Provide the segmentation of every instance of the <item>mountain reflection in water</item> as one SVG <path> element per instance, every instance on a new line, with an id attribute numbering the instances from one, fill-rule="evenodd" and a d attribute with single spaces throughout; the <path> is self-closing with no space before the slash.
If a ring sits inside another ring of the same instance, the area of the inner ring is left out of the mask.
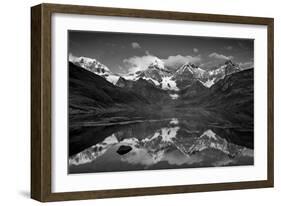
<path id="1" fill-rule="evenodd" d="M 126 171 L 152 169 L 164 169 L 187 168 L 244 165 L 253 165 L 254 161 L 253 154 L 253 145 L 245 144 L 241 140 L 241 136 L 253 135 L 253 131 L 245 131 L 238 128 L 225 128 L 221 129 L 216 125 L 211 125 L 207 128 L 202 128 L 192 125 L 193 123 L 183 119 L 172 118 L 172 119 L 146 121 L 123 125 L 97 126 L 91 126 L 76 128 L 74 133 L 78 136 L 80 135 L 85 136 L 89 139 L 94 138 L 97 142 L 88 147 L 81 150 L 85 145 L 81 144 L 79 147 L 81 151 L 77 152 L 74 150 L 70 150 L 69 165 L 69 173 L 111 172 L 114 171 Z M 121 155 L 117 153 L 121 146 L 129 146 L 130 150 L 126 153 Z M 217 132 L 219 132 L 225 136 L 220 136 Z M 83 134 L 79 133 L 83 130 Z"/>

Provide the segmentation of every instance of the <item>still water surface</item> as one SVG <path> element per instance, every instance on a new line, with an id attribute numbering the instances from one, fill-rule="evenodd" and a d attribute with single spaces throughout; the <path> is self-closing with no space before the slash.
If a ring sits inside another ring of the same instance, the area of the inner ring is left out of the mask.
<path id="1" fill-rule="evenodd" d="M 125 171 L 141 170 L 164 169 L 187 168 L 227 166 L 249 165 L 253 165 L 254 161 L 253 150 L 253 130 L 251 126 L 236 124 L 224 119 L 215 123 L 211 121 L 199 121 L 193 118 L 180 117 L 158 119 L 122 121 L 115 123 L 96 122 L 93 124 L 89 123 L 73 127 L 71 131 L 71 138 L 69 148 L 69 173 L 83 173 L 102 172 Z"/>

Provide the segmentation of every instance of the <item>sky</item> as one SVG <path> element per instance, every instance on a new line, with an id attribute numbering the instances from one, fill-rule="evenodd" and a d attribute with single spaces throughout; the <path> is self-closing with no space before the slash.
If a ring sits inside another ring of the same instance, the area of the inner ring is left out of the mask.
<path id="1" fill-rule="evenodd" d="M 207 37 L 185 36 L 169 35 L 147 34 L 122 33 L 108 32 L 82 31 L 74 31 L 72 30 L 68 32 L 68 48 L 69 56 L 73 56 L 78 57 L 82 56 L 96 59 L 97 60 L 108 67 L 114 73 L 118 73 L 123 74 L 145 69 L 152 62 L 160 59 L 168 69 L 174 70 L 183 64 L 188 63 L 192 63 L 203 69 L 210 69 L 218 65 L 223 63 L 227 60 L 231 60 L 239 65 L 243 68 L 248 68 L 253 66 L 254 52 L 254 39 L 248 39 L 220 38 Z"/>

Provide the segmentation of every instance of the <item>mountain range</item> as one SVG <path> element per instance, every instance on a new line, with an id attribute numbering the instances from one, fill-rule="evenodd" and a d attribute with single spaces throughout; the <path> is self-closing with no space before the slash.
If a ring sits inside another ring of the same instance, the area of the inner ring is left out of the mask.
<path id="1" fill-rule="evenodd" d="M 149 65 L 146 69 L 137 71 L 135 72 L 121 75 L 112 73 L 108 67 L 94 59 L 86 57 L 81 57 L 77 58 L 74 58 L 71 60 L 74 64 L 103 77 L 108 81 L 118 86 L 122 87 L 126 84 L 130 84 L 131 81 L 136 81 L 140 79 L 144 79 L 155 86 L 164 90 L 177 91 L 181 90 L 190 85 L 195 81 L 199 81 L 203 85 L 208 88 L 209 88 L 221 79 L 223 79 L 225 76 L 242 70 L 239 65 L 234 63 L 230 60 L 228 60 L 223 64 L 219 65 L 211 70 L 205 70 L 193 64 L 189 63 L 184 64 L 174 71 L 167 69 L 162 61 L 157 59 Z M 124 82 L 128 81 L 129 83 Z"/>
<path id="2" fill-rule="evenodd" d="M 245 70 L 243 70 L 229 59 L 223 64 L 211 70 L 205 70 L 193 64 L 184 64 L 174 71 L 171 71 L 164 67 L 162 63 L 157 60 L 149 65 L 147 69 L 123 75 L 112 73 L 108 67 L 94 59 L 84 57 L 80 57 L 71 60 L 69 63 L 69 110 L 70 114 L 86 113 L 99 114 L 121 111 L 137 111 L 140 116 L 144 112 L 148 114 L 152 111 L 171 105 L 178 108 L 180 107 L 184 108 L 188 105 L 197 105 L 213 109 L 220 109 L 227 108 L 233 111 L 240 111 L 253 115 L 253 68 Z"/>

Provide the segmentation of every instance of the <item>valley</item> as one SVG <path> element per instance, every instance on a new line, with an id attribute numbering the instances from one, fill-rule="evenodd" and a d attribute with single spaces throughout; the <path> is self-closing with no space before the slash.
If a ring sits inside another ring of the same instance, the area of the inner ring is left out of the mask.
<path id="1" fill-rule="evenodd" d="M 253 68 L 242 69 L 230 60 L 212 70 L 206 71 L 193 64 L 185 64 L 172 72 L 166 69 L 161 63 L 156 61 L 151 63 L 146 70 L 121 75 L 112 73 L 107 67 L 93 59 L 80 57 L 69 63 L 69 157 L 70 173 L 89 172 L 106 172 L 106 164 L 111 164 L 110 170 L 121 171 L 144 169 L 153 169 L 222 166 L 253 164 L 253 151 L 254 147 L 253 134 L 253 103 L 254 99 L 253 82 Z M 128 154 L 121 155 L 116 153 L 122 146 L 129 147 Z"/>

